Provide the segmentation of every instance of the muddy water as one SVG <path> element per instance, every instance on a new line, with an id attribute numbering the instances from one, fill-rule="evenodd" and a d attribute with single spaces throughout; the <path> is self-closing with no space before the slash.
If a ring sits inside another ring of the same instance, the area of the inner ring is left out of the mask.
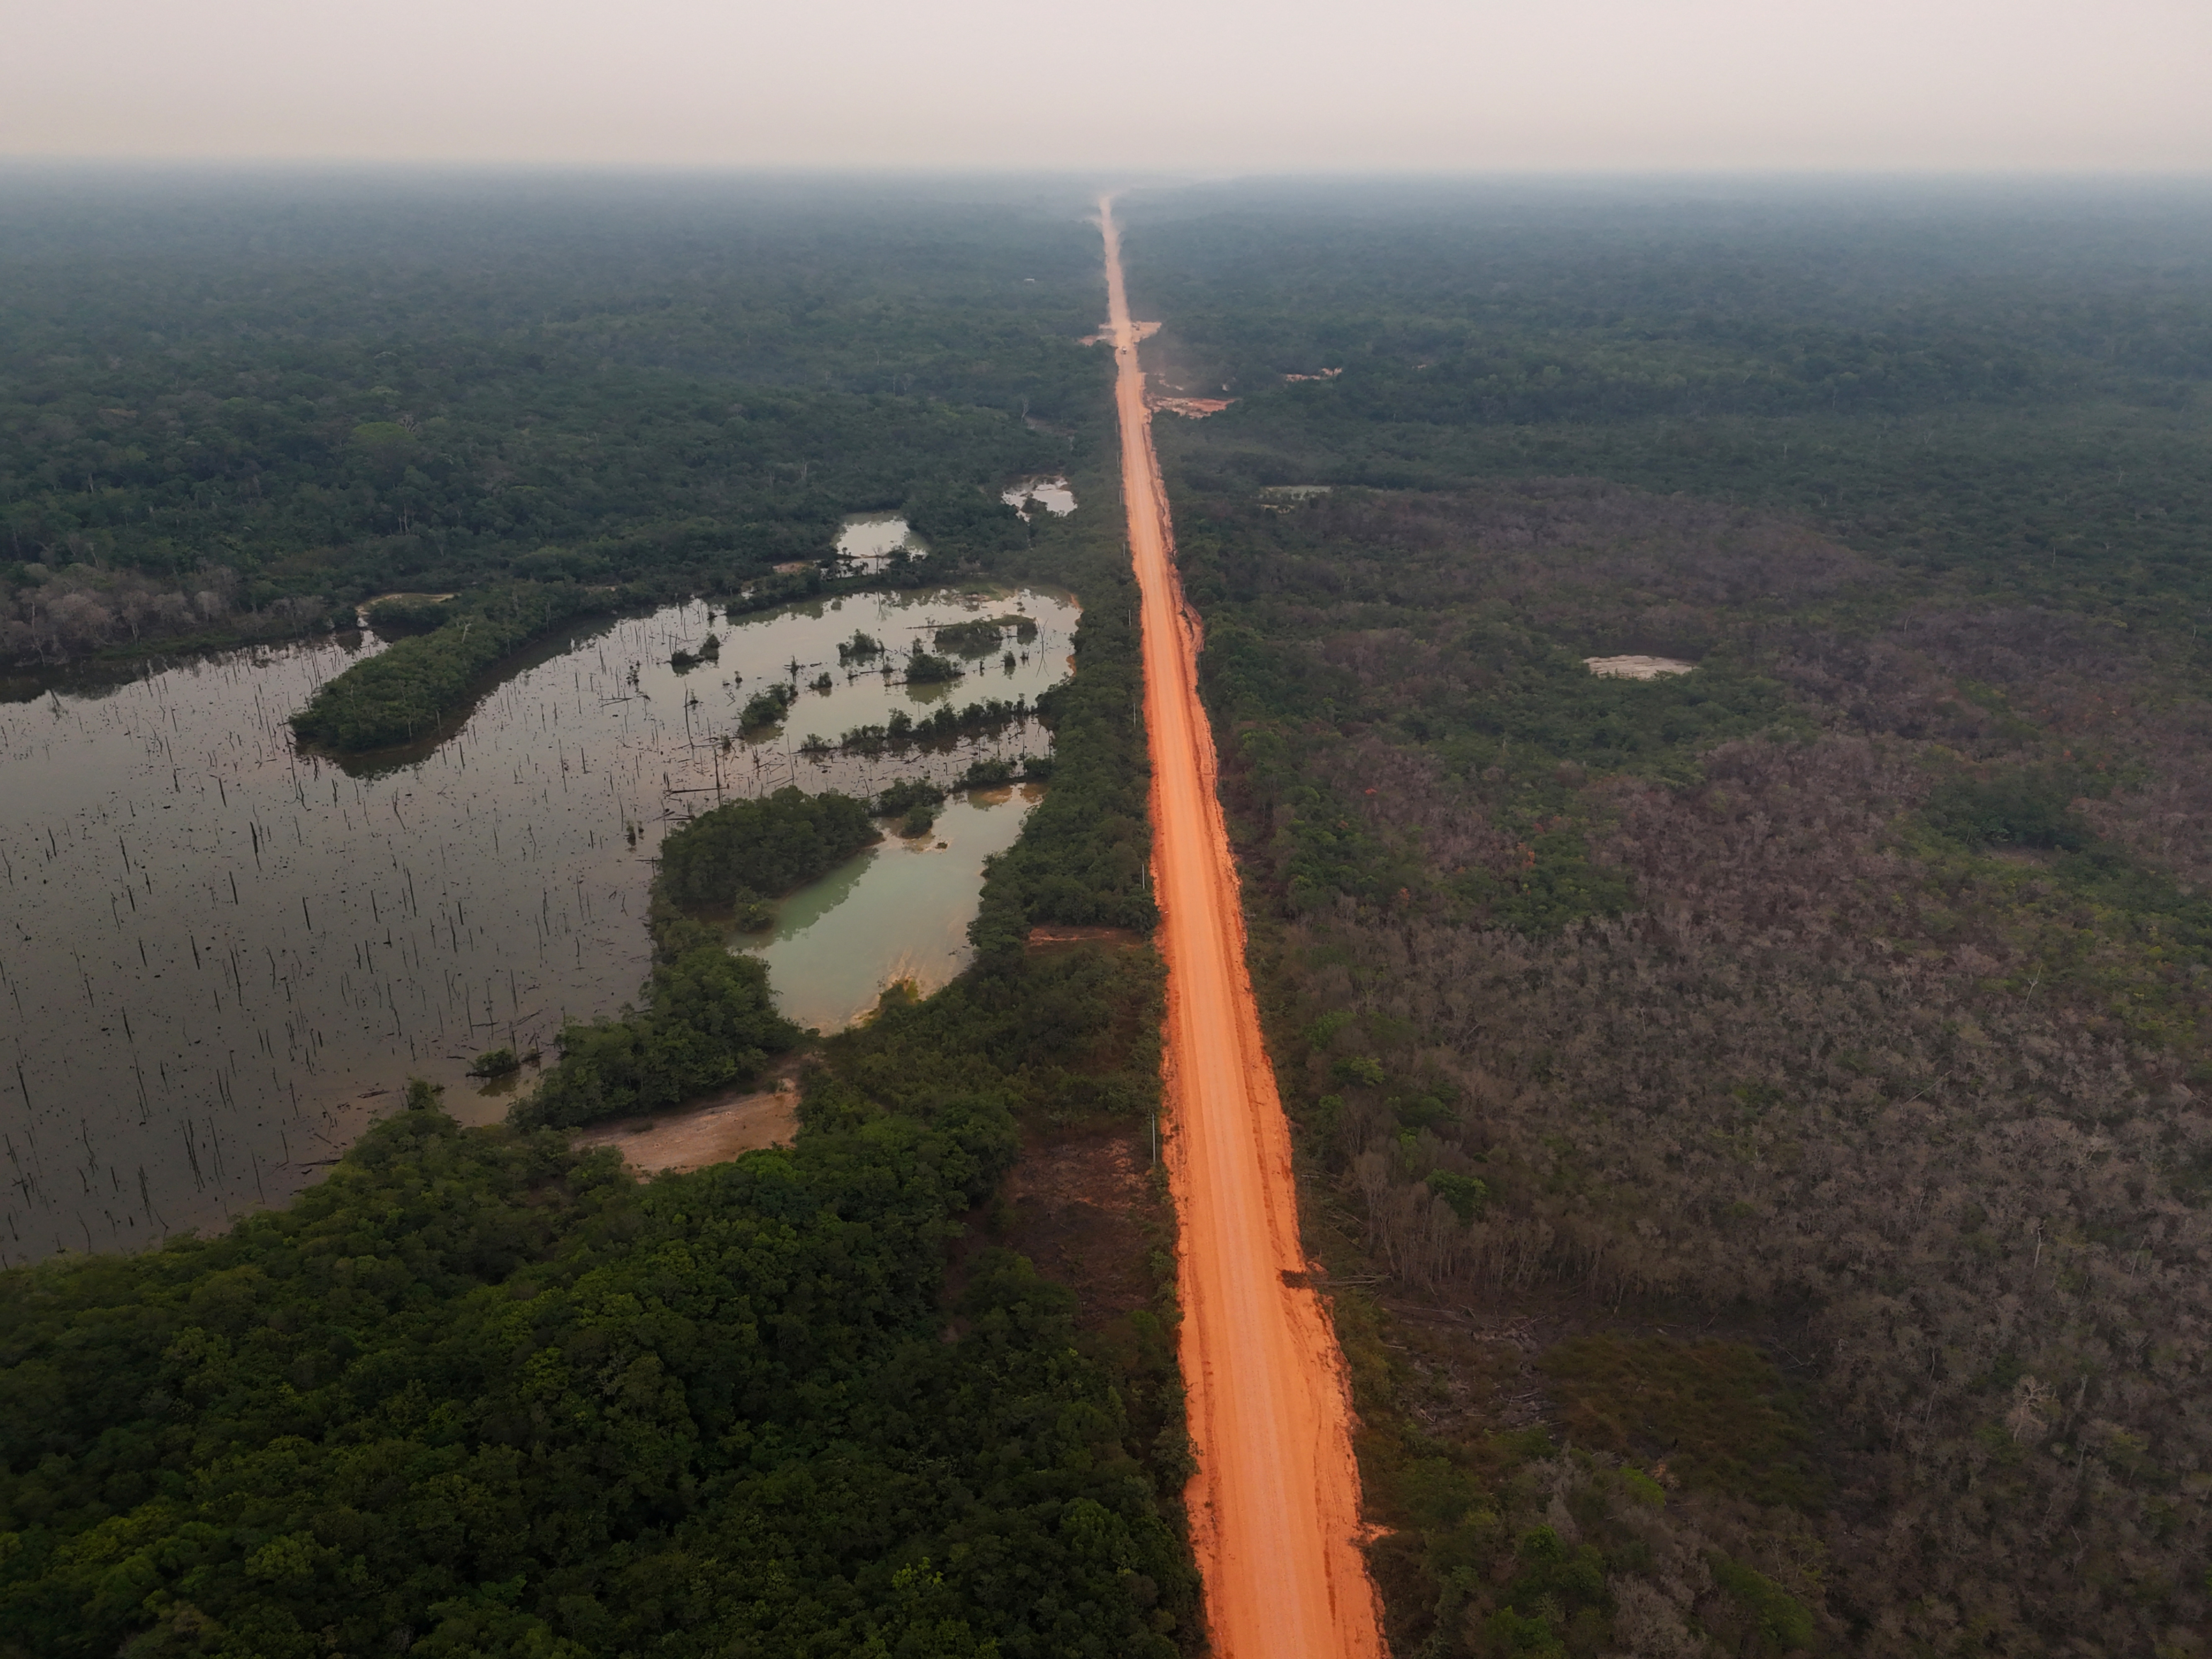
<path id="1" fill-rule="evenodd" d="M 1001 492 L 1001 501 L 1015 508 L 1027 520 L 1032 502 L 1056 517 L 1072 514 L 1077 504 L 1071 484 L 1066 476 L 1037 476 L 1022 481 Z"/>
<path id="2" fill-rule="evenodd" d="M 0 949 L 0 1262 L 14 1265 L 63 1249 L 133 1248 L 284 1198 L 315 1177 L 416 1074 L 447 1085 L 446 1103 L 466 1120 L 490 1121 L 511 1103 L 464 1075 L 477 1053 L 504 1044 L 548 1050 L 563 1019 L 606 1013 L 634 996 L 645 971 L 644 897 L 659 837 L 690 812 L 786 785 L 863 791 L 918 772 L 950 781 L 978 756 L 1045 752 L 1047 736 L 1033 721 L 988 741 L 877 757 L 804 755 L 800 740 L 951 702 L 1030 697 L 1064 676 L 1076 612 L 1064 594 L 1012 591 L 860 596 L 730 623 L 697 605 L 575 629 L 489 693 L 457 736 L 428 750 L 338 765 L 294 750 L 283 718 L 356 654 L 337 641 L 234 653 L 113 687 L 55 690 L 34 702 L 0 705 L 0 875 L 7 898 Z M 839 663 L 835 642 L 863 629 L 897 654 L 945 622 L 1020 613 L 1039 624 L 1009 672 L 994 654 L 953 685 L 913 689 Z M 892 927 L 850 934 L 840 950 L 791 952 L 779 991 L 807 1007 L 844 1005 L 807 988 L 811 963 L 880 983 L 905 947 Z M 963 928 L 976 892 L 970 861 L 945 853 L 924 886 Z M 807 688 L 779 727 L 739 732 L 743 702 L 771 682 Z M 719 658 L 679 674 L 669 659 L 713 628 L 722 638 Z M 966 806 L 991 821 L 994 833 L 1019 812 Z"/>
<path id="3" fill-rule="evenodd" d="M 836 545 L 836 555 L 854 570 L 879 571 L 902 550 L 911 558 L 927 557 L 928 544 L 912 531 L 905 517 L 893 511 L 848 515 L 843 521 Z"/>

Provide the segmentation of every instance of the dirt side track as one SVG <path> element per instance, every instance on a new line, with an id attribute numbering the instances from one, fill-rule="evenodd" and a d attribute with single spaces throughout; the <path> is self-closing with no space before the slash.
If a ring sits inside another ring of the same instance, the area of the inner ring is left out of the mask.
<path id="1" fill-rule="evenodd" d="M 1153 773 L 1154 875 L 1168 978 L 1164 1063 L 1171 1128 L 1168 1163 L 1181 1224 L 1182 1352 L 1198 1468 L 1188 1495 L 1213 1650 L 1226 1659 L 1313 1659 L 1382 1654 L 1376 1595 L 1360 1552 L 1359 1490 L 1342 1363 L 1327 1316 L 1306 1283 L 1288 1136 L 1244 961 L 1240 890 L 1214 787 L 1215 754 L 1195 685 L 1196 631 L 1170 558 L 1171 539 L 1109 197 L 1101 203 L 1129 534 L 1142 603 L 1146 717 Z"/>

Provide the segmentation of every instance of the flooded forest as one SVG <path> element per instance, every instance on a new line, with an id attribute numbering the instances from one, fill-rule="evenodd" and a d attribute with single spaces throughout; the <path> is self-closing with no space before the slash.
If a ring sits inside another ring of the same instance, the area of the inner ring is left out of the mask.
<path id="1" fill-rule="evenodd" d="M 1063 592 L 982 587 L 857 593 L 731 621 L 700 602 L 574 628 L 499 676 L 449 735 L 407 749 L 331 758 L 297 744 L 285 719 L 333 675 L 381 647 L 374 631 L 214 653 L 102 685 L 58 682 L 0 708 L 10 943 L 0 983 L 23 1036 L 72 1030 L 71 1042 L 21 1041 L 11 1060 L 28 1110 L 11 1124 L 8 1258 L 138 1245 L 289 1197 L 421 1076 L 447 1087 L 447 1108 L 465 1122 L 498 1118 L 535 1067 L 479 1084 L 467 1075 L 480 1052 L 550 1053 L 564 1024 L 601 1017 L 634 996 L 646 969 L 645 893 L 661 836 L 699 809 L 795 784 L 872 797 L 890 781 L 1013 778 L 1051 749 L 1033 701 L 1066 675 L 1075 607 Z M 732 939 L 767 956 L 783 1008 L 803 1025 L 839 1029 L 896 978 L 933 989 L 963 963 L 983 859 L 1011 844 L 1023 807 L 1007 783 L 964 791 L 925 836 L 898 837 L 787 900 L 768 931 Z M 944 633 L 969 647 L 958 678 L 911 683 L 909 649 Z M 932 714 L 994 703 L 1005 715 L 934 734 Z M 918 739 L 846 737 L 921 721 Z M 712 654 L 677 668 L 671 659 L 713 637 Z M 757 698 L 796 690 L 765 720 Z M 879 647 L 856 659 L 854 635 Z"/>
<path id="2" fill-rule="evenodd" d="M 983 860 L 1011 845 L 1050 764 L 1037 699 L 1066 677 L 1079 605 L 1065 587 L 998 571 L 1077 504 L 1066 476 L 1091 364 L 1079 259 L 1032 203 L 816 202 L 764 187 L 742 200 L 580 194 L 556 207 L 491 203 L 468 225 L 429 198 L 364 182 L 270 206 L 250 183 L 212 186 L 190 213 L 122 179 L 82 192 L 28 179 L 0 201 L 10 253 L 0 477 L 0 835 L 9 923 L 0 962 L 7 1030 L 3 1261 L 143 1246 L 286 1200 L 423 1078 L 463 1122 L 496 1121 L 538 1070 L 470 1076 L 488 1049 L 550 1059 L 563 1024 L 605 1017 L 636 995 L 647 967 L 646 892 L 662 835 L 708 805 L 792 785 L 870 797 L 903 780 L 954 788 L 928 834 L 885 838 L 730 945 L 765 957 L 782 1006 L 805 1027 L 842 1029 L 894 978 L 933 989 L 963 964 Z M 967 227 L 927 270 L 819 268 L 812 240 L 860 213 L 894 240 L 922 222 Z M 1000 368 L 979 374 L 942 296 L 988 282 Z M 572 240 L 579 222 L 623 228 L 657 290 Z M 703 258 L 678 250 L 693 212 L 735 235 Z M 813 295 L 811 326 L 769 325 L 782 295 Z M 353 672 L 398 646 L 379 684 Z M 390 711 L 364 721 L 356 681 Z"/>

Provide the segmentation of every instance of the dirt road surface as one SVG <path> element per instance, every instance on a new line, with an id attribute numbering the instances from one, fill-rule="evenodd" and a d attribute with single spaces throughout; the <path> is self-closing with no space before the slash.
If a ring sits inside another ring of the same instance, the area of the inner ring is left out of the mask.
<path id="1" fill-rule="evenodd" d="M 1170 554 L 1171 544 L 1109 198 L 1101 201 L 1129 533 L 1142 602 L 1146 704 L 1153 775 L 1154 876 L 1169 980 L 1165 1064 L 1171 1133 L 1167 1151 L 1181 1232 L 1182 1354 L 1199 1470 L 1188 1495 L 1213 1650 L 1226 1659 L 1380 1659 L 1376 1599 L 1360 1552 L 1359 1491 L 1342 1363 L 1328 1319 L 1305 1280 L 1288 1136 L 1245 965 L 1239 887 L 1214 787 L 1216 756 L 1195 687 L 1196 622 L 1184 603 Z"/>

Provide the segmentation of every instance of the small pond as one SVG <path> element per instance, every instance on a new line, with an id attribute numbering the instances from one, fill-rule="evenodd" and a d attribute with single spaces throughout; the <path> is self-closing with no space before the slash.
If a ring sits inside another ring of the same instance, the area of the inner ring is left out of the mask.
<path id="1" fill-rule="evenodd" d="M 1002 501 L 1015 507 L 1026 520 L 1032 506 L 1040 506 L 1055 516 L 1066 516 L 1074 512 L 1077 503 L 1070 482 L 1063 476 L 1039 476 L 1021 481 L 1002 491 Z"/>
<path id="2" fill-rule="evenodd" d="M 912 559 L 926 558 L 930 551 L 925 541 L 913 532 L 904 516 L 894 511 L 849 515 L 844 520 L 834 548 L 836 556 L 850 570 L 879 572 L 900 552 Z"/>
<path id="3" fill-rule="evenodd" d="M 731 935 L 732 944 L 766 960 L 783 1011 L 802 1025 L 829 1030 L 842 1028 L 873 1007 L 885 986 L 905 979 L 924 994 L 945 984 L 973 958 L 965 932 L 975 914 L 986 860 L 1011 848 L 1042 787 L 1026 785 L 954 794 L 940 812 L 930 834 L 903 839 L 887 823 L 884 841 L 778 904 L 772 929 Z"/>

